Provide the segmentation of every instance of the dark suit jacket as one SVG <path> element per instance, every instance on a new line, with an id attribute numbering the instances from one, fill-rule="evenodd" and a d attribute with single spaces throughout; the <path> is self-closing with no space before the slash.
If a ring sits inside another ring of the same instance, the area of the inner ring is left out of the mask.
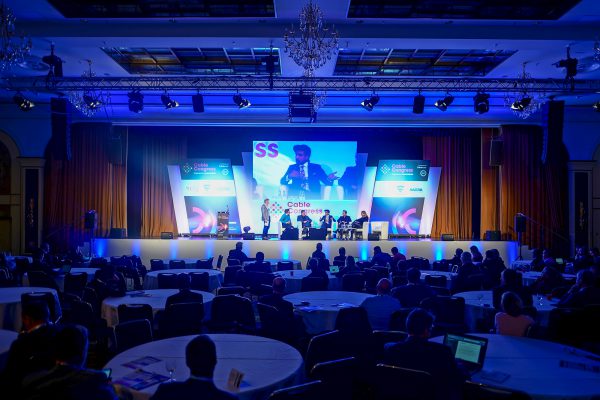
<path id="1" fill-rule="evenodd" d="M 165 309 L 169 307 L 170 305 L 178 303 L 184 303 L 203 302 L 203 298 L 202 294 L 193 292 L 192 290 L 184 289 L 170 296 L 166 300 Z"/>
<path id="2" fill-rule="evenodd" d="M 385 344 L 384 357 L 384 362 L 390 365 L 423 371 L 430 373 L 435 381 L 435 390 L 437 399 L 458 399 L 462 398 L 461 387 L 466 377 L 460 372 L 450 348 L 442 344 L 431 342 L 425 339 L 410 336 L 403 342 Z"/>
<path id="3" fill-rule="evenodd" d="M 311 257 L 313 258 L 322 259 L 326 258 L 325 253 L 321 251 L 317 250 L 316 250 L 312 253 Z"/>
<path id="4" fill-rule="evenodd" d="M 118 398 L 113 387 L 109 382 L 105 374 L 99 371 L 85 369 L 64 365 L 59 365 L 44 373 L 32 375 L 25 380 L 25 385 L 22 399 L 31 400 L 62 399 L 60 400 L 117 400 Z"/>
<path id="5" fill-rule="evenodd" d="M 501 309 L 501 298 L 503 294 L 508 291 L 514 292 L 520 297 L 522 301 L 524 306 L 530 306 L 533 304 L 533 300 L 532 295 L 529 290 L 522 286 L 515 286 L 501 285 L 493 290 L 493 307 L 499 310 Z"/>
<path id="6" fill-rule="evenodd" d="M 328 178 L 326 173 L 320 165 L 308 162 L 308 177 L 306 181 L 309 185 L 309 189 L 308 193 L 310 198 L 319 198 L 320 194 L 321 182 L 327 186 L 331 186 L 332 182 Z M 297 190 L 302 190 L 302 186 L 303 180 L 299 178 L 290 178 L 289 175 L 294 171 L 300 172 L 300 168 L 297 164 L 293 164 L 288 167 L 286 172 L 279 182 L 283 185 L 288 185 L 290 189 Z"/>
<path id="7" fill-rule="evenodd" d="M 252 260 L 254 259 L 249 258 L 244 252 L 240 250 L 234 249 L 235 250 L 230 250 L 228 258 L 234 259 L 238 259 L 242 264 L 245 261 Z"/>
<path id="8" fill-rule="evenodd" d="M 259 263 L 260 262 L 255 262 L 253 263 L 247 264 L 247 265 L 243 267 L 246 272 L 251 272 L 272 273 L 271 266 L 269 262 L 265 262 Z"/>
<path id="9" fill-rule="evenodd" d="M 581 307 L 592 304 L 600 304 L 600 289 L 595 287 L 586 287 L 579 290 L 571 294 L 565 295 L 558 305 L 558 307 L 572 307 L 576 308 Z"/>
<path id="10" fill-rule="evenodd" d="M 388 263 L 392 263 L 392 257 L 387 253 L 382 252 L 377 254 L 376 254 L 372 257 L 371 262 L 374 265 L 380 265 L 385 266 L 387 262 Z"/>
<path id="11" fill-rule="evenodd" d="M 273 293 L 273 294 L 264 295 L 259 298 L 259 302 L 268 305 L 275 307 L 279 311 L 293 318 L 293 304 L 286 300 L 284 300 L 282 295 Z"/>
<path id="12" fill-rule="evenodd" d="M 159 385 L 155 393 L 151 398 L 153 400 L 189 400 L 193 399 L 204 400 L 233 400 L 238 399 L 238 397 L 230 393 L 218 389 L 210 379 L 204 379 L 190 378 L 182 382 L 175 382 L 163 383 Z"/>
<path id="13" fill-rule="evenodd" d="M 407 284 L 394 288 L 392 291 L 392 296 L 398 299 L 400 303 L 403 308 L 407 308 L 418 307 L 421 301 L 429 297 L 435 296 L 435 292 L 428 285 L 422 284 Z"/>

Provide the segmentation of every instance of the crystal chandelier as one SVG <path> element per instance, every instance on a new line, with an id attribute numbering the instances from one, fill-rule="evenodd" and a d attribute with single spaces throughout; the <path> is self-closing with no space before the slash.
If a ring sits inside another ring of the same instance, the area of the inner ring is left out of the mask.
<path id="1" fill-rule="evenodd" d="M 68 96 L 69 100 L 74 107 L 87 117 L 92 117 L 100 110 L 106 107 L 110 102 L 110 93 L 92 89 L 85 89 L 87 90 L 70 92 Z M 89 81 L 89 84 L 83 85 L 88 87 L 93 86 L 94 79 L 96 75 L 92 69 L 92 61 L 88 59 L 88 70 L 82 74 L 82 78 L 87 81 Z"/>
<path id="2" fill-rule="evenodd" d="M 600 62 L 600 43 L 597 39 L 594 44 L 594 61 L 596 61 Z"/>
<path id="3" fill-rule="evenodd" d="M 32 46 L 31 39 L 20 36 L 20 39 L 15 37 L 16 35 L 15 23 L 16 19 L 11 9 L 6 6 L 3 2 L 0 6 L 0 21 L 1 37 L 0 60 L 0 72 L 8 69 L 15 64 L 23 62 L 24 57 L 30 53 Z"/>
<path id="4" fill-rule="evenodd" d="M 546 103 L 546 98 L 545 94 L 532 95 L 528 93 L 528 90 L 532 88 L 533 80 L 532 75 L 526 72 L 526 63 L 523 63 L 523 69 L 521 74 L 517 76 L 517 80 L 515 83 L 515 92 L 507 93 L 504 99 L 505 106 L 511 109 L 516 116 L 523 119 L 527 119 L 541 108 L 542 104 Z"/>
<path id="5" fill-rule="evenodd" d="M 299 17 L 299 27 L 297 32 L 293 24 L 290 30 L 286 29 L 284 36 L 285 47 L 283 52 L 291 54 L 290 56 L 297 65 L 303 68 L 305 77 L 310 77 L 314 76 L 314 71 L 324 65 L 338 50 L 338 33 L 333 26 L 329 28 L 323 26 L 323 13 L 319 7 L 309 0 L 309 3 L 302 7 Z"/>

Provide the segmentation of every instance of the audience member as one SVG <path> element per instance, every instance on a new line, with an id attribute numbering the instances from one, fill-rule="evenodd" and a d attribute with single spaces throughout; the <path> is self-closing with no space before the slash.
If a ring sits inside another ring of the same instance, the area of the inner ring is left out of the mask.
<path id="1" fill-rule="evenodd" d="M 483 262 L 483 256 L 481 252 L 479 250 L 477 246 L 474 245 L 470 247 L 470 249 L 472 256 L 472 261 L 475 262 Z"/>
<path id="2" fill-rule="evenodd" d="M 255 262 L 247 264 L 243 267 L 246 272 L 253 272 L 272 273 L 271 266 L 269 262 L 264 261 L 264 252 L 257 252 L 256 255 Z"/>
<path id="3" fill-rule="evenodd" d="M 319 263 L 320 260 L 316 258 L 311 258 L 309 261 L 308 267 L 311 271 L 311 272 L 307 277 L 315 277 L 324 278 L 326 281 L 328 286 L 329 282 L 329 277 L 326 271 Z"/>
<path id="4" fill-rule="evenodd" d="M 394 247 L 391 248 L 392 258 L 392 267 L 396 267 L 398 261 L 406 261 L 406 256 L 403 254 L 399 252 L 398 248 L 394 246 Z"/>
<path id="5" fill-rule="evenodd" d="M 532 271 L 539 272 L 543 270 L 544 266 L 544 260 L 542 256 L 543 252 L 543 250 L 539 248 L 537 248 L 532 250 L 533 259 L 531 263 L 530 264 L 530 270 Z"/>
<path id="6" fill-rule="evenodd" d="M 570 289 L 561 299 L 557 307 L 583 307 L 592 304 L 600 304 L 600 288 L 595 287 L 595 278 L 593 272 L 589 270 L 580 270 L 577 274 L 576 282 Z"/>
<path id="7" fill-rule="evenodd" d="M 242 265 L 246 261 L 251 261 L 255 259 L 250 258 L 244 253 L 242 249 L 243 247 L 243 242 L 237 242 L 235 246 L 235 249 L 229 251 L 228 259 L 235 259 L 239 260 Z"/>
<path id="8" fill-rule="evenodd" d="M 556 263 L 555 259 L 553 258 L 549 249 L 544 249 L 542 253 L 542 257 L 544 265 L 546 266 L 550 265 L 554 266 Z"/>
<path id="9" fill-rule="evenodd" d="M 116 400 L 117 396 L 113 387 L 109 382 L 108 377 L 102 372 L 85 368 L 88 346 L 88 336 L 86 328 L 76 325 L 64 325 L 56 335 L 54 348 L 55 350 L 54 365 L 51 369 L 28 376 L 24 382 L 23 398 L 29 400 L 55 399 L 68 400 Z"/>
<path id="10" fill-rule="evenodd" d="M 534 283 L 529 286 L 530 293 L 548 294 L 552 292 L 556 289 L 564 286 L 565 282 L 560 271 L 553 266 L 549 265 L 542 270 L 542 274 L 538 277 Z"/>
<path id="11" fill-rule="evenodd" d="M 582 246 L 576 247 L 576 252 L 575 256 L 573 260 L 573 265 L 574 273 L 584 269 L 588 269 L 593 263 L 593 259 L 590 257 L 586 248 Z"/>
<path id="12" fill-rule="evenodd" d="M 214 342 L 206 335 L 200 335 L 191 340 L 186 347 L 186 364 L 190 371 L 190 376 L 187 380 L 180 382 L 173 382 L 163 383 L 159 385 L 155 393 L 151 398 L 153 400 L 167 400 L 175 399 L 179 400 L 194 399 L 229 400 L 238 399 L 234 395 L 221 390 L 216 387 L 213 380 L 213 375 L 217 360 L 216 348 Z"/>
<path id="13" fill-rule="evenodd" d="M 334 257 L 334 265 L 337 265 L 344 266 L 346 262 L 346 251 L 345 247 L 340 247 L 338 251 L 339 255 Z"/>
<path id="14" fill-rule="evenodd" d="M 345 262 L 345 266 L 341 268 L 338 274 L 337 275 L 340 280 L 345 274 L 353 273 L 357 273 L 361 272 L 356 263 L 355 259 L 351 256 L 347 256 Z"/>
<path id="15" fill-rule="evenodd" d="M 376 289 L 377 295 L 364 300 L 361 306 L 366 309 L 371 326 L 373 330 L 385 330 L 389 329 L 389 322 L 391 314 L 396 311 L 402 308 L 398 300 L 390 295 L 392 286 L 391 282 L 386 277 L 379 280 Z"/>
<path id="16" fill-rule="evenodd" d="M 600 265 L 600 249 L 596 247 L 595 247 L 591 249 L 590 250 L 589 255 L 592 260 L 592 264 L 595 265 Z"/>
<path id="17" fill-rule="evenodd" d="M 289 301 L 282 299 L 285 294 L 286 286 L 286 282 L 284 278 L 280 277 L 275 277 L 272 282 L 273 294 L 264 295 L 259 298 L 259 302 L 265 304 L 272 306 L 276 308 L 281 312 L 287 315 L 291 318 L 293 317 L 293 304 Z"/>
<path id="18" fill-rule="evenodd" d="M 428 341 L 434 320 L 433 316 L 425 310 L 418 308 L 408 314 L 406 322 L 408 337 L 404 342 L 391 343 L 385 344 L 384 359 L 386 364 L 427 372 L 432 375 L 435 386 L 435 399 L 462 399 L 462 385 L 466 377 L 458 367 L 450 348 L 442 344 Z"/>
<path id="19" fill-rule="evenodd" d="M 458 247 L 455 251 L 455 253 L 452 258 L 452 259 L 449 260 L 450 265 L 455 265 L 460 266 L 462 261 L 461 260 L 461 256 L 463 252 L 463 250 L 459 248 Z"/>
<path id="20" fill-rule="evenodd" d="M 486 251 L 486 256 L 483 262 L 481 263 L 480 270 L 483 275 L 483 289 L 488 290 L 499 285 L 500 281 L 501 274 L 506 268 L 503 261 L 500 256 L 499 252 L 495 248 L 490 250 Z"/>
<path id="21" fill-rule="evenodd" d="M 58 328 L 50 322 L 50 313 L 47 303 L 42 301 L 31 301 L 22 305 L 21 317 L 22 319 L 22 331 L 10 347 L 2 380 L 9 390 L 18 390 L 21 386 L 23 379 L 29 374 L 39 371 L 51 368 L 54 364 L 53 353 L 53 342 Z"/>
<path id="22" fill-rule="evenodd" d="M 392 258 L 388 253 L 382 252 L 380 246 L 375 246 L 373 250 L 374 254 L 371 260 L 372 265 L 376 265 L 385 266 L 392 261 Z"/>
<path id="23" fill-rule="evenodd" d="M 165 307 L 166 310 L 170 305 L 180 303 L 191 303 L 196 302 L 203 303 L 203 298 L 202 294 L 194 292 L 190 288 L 190 275 L 184 273 L 180 273 L 177 277 L 179 292 L 167 297 Z"/>
<path id="24" fill-rule="evenodd" d="M 480 274 L 479 268 L 472 263 L 471 254 L 468 252 L 461 252 L 461 261 L 458 267 L 457 276 L 453 279 L 452 284 L 454 292 L 459 292 L 466 291 L 472 289 L 469 284 L 469 278 L 474 275 Z"/>
<path id="25" fill-rule="evenodd" d="M 498 312 L 495 316 L 495 325 L 496 333 L 503 335 L 516 336 L 524 336 L 527 330 L 535 321 L 529 316 L 522 314 L 522 305 L 521 298 L 516 293 L 509 291 L 502 293 L 501 304 L 502 312 Z"/>
<path id="26" fill-rule="evenodd" d="M 392 296 L 399 300 L 401 307 L 408 308 L 417 307 L 424 299 L 435 296 L 435 292 L 427 285 L 420 282 L 421 273 L 418 268 L 411 268 L 407 270 L 407 276 L 408 284 L 397 287 L 392 290 Z"/>
<path id="27" fill-rule="evenodd" d="M 532 293 L 522 285 L 522 277 L 517 271 L 510 269 L 505 269 L 501 275 L 501 285 L 493 289 L 493 305 L 497 310 L 501 310 L 501 298 L 504 293 L 509 291 L 518 295 L 524 306 L 531 306 L 533 303 Z"/>
<path id="28" fill-rule="evenodd" d="M 317 243 L 316 246 L 316 250 L 312 253 L 311 257 L 313 258 L 322 259 L 326 258 L 326 256 L 322 249 L 323 248 L 322 243 Z"/>

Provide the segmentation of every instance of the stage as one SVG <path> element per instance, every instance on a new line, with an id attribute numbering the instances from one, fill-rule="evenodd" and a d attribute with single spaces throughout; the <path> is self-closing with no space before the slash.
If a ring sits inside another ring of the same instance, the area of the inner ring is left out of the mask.
<path id="1" fill-rule="evenodd" d="M 451 258 L 457 247 L 469 252 L 469 247 L 473 245 L 477 246 L 483 254 L 488 249 L 498 249 L 507 267 L 518 258 L 518 244 L 514 241 L 438 241 L 429 239 L 369 241 L 365 240 L 352 241 L 332 240 L 327 241 L 295 240 L 272 240 L 244 240 L 243 250 L 250 257 L 254 257 L 256 252 L 261 251 L 265 254 L 265 258 L 278 259 L 293 259 L 300 260 L 304 269 L 306 261 L 315 249 L 316 243 L 322 243 L 324 252 L 331 261 L 336 256 L 340 247 L 345 247 L 347 255 L 357 257 L 364 261 L 373 255 L 373 248 L 379 245 L 384 252 L 391 253 L 390 249 L 395 246 L 408 258 L 415 256 L 428 258 L 430 262 L 437 260 Z M 138 255 L 148 268 L 150 264 L 150 259 L 203 259 L 214 257 L 216 267 L 216 261 L 219 255 L 227 256 L 230 250 L 235 247 L 236 239 L 219 240 L 215 239 L 177 238 L 172 240 L 152 239 L 95 239 L 93 245 L 95 256 L 100 257 L 131 255 Z"/>

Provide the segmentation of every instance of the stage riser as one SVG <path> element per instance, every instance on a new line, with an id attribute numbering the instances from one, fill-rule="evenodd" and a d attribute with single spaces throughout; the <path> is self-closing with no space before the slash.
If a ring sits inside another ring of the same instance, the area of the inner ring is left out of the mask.
<path id="1" fill-rule="evenodd" d="M 150 259 L 196 259 L 214 257 L 216 262 L 217 256 L 222 255 L 226 258 L 230 250 L 235 247 L 236 240 L 196 239 L 181 238 L 174 240 L 148 239 L 94 239 L 94 255 L 102 257 L 128 255 L 138 255 L 146 266 L 150 266 Z M 507 267 L 518 257 L 518 249 L 517 242 L 505 241 L 442 241 L 420 240 L 350 241 L 337 241 L 320 241 L 323 245 L 323 250 L 330 260 L 337 255 L 340 247 L 345 247 L 346 254 L 364 259 L 372 256 L 374 246 L 380 246 L 384 252 L 390 253 L 390 249 L 395 246 L 408 257 L 415 256 L 428 258 L 432 262 L 436 260 L 451 258 L 457 248 L 469 251 L 469 246 L 476 245 L 482 253 L 489 249 L 498 249 Z M 261 251 L 265 254 L 265 258 L 288 259 L 300 260 L 304 268 L 307 259 L 313 252 L 318 241 L 245 240 L 243 248 L 247 255 L 253 257 L 257 251 Z"/>

